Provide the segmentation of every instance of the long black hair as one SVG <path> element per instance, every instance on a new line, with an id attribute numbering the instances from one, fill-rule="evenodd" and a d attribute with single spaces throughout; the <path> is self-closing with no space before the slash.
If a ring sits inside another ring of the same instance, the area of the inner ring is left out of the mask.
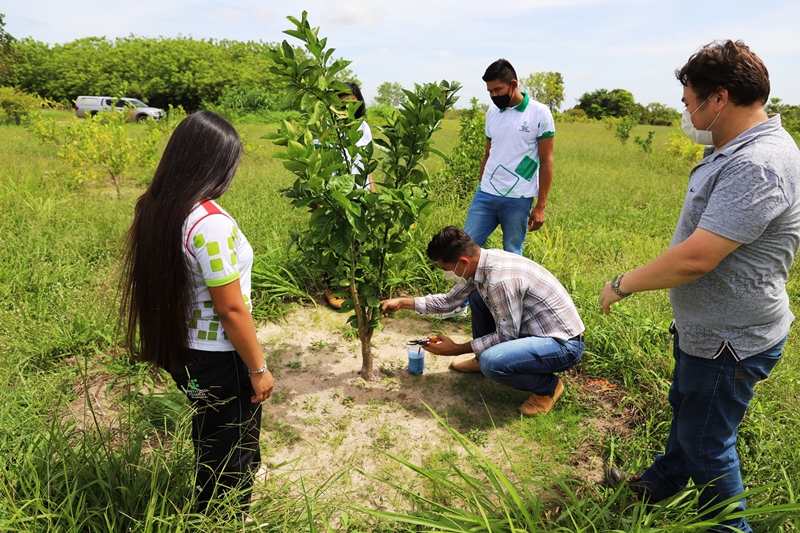
<path id="1" fill-rule="evenodd" d="M 358 119 L 364 117 L 366 113 L 366 109 L 364 99 L 359 87 L 359 86 L 356 82 L 348 81 L 343 82 L 349 87 L 352 95 L 356 97 L 360 104 L 357 108 L 354 114 L 354 118 Z M 349 94 L 345 93 L 340 95 L 340 97 L 349 96 Z"/>
<path id="2" fill-rule="evenodd" d="M 183 249 L 183 228 L 187 217 L 199 202 L 220 197 L 230 186 L 242 153 L 242 146 L 237 133 L 231 125 L 221 117 L 208 111 L 201 111 L 187 117 L 177 126 L 168 143 L 149 187 L 136 203 L 133 222 L 127 236 L 121 283 L 121 324 L 125 331 L 125 345 L 132 354 L 161 368 L 178 369 L 188 362 L 188 321 L 192 296 L 190 268 Z"/>

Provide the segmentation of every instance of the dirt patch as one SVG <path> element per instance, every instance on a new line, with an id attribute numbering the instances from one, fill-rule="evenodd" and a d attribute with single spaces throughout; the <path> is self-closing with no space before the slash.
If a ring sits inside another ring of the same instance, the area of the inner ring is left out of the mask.
<path id="1" fill-rule="evenodd" d="M 72 387 L 71 391 L 75 398 L 68 404 L 68 408 L 76 424 L 76 429 L 81 431 L 89 427 L 93 427 L 96 423 L 105 424 L 115 419 L 119 412 L 119 406 L 115 400 L 124 392 L 112 386 L 117 382 L 117 377 L 109 372 L 100 364 L 94 363 L 89 367 L 83 368 L 82 379 Z M 67 359 L 67 364 L 76 365 L 80 364 L 75 357 Z"/>
<path id="2" fill-rule="evenodd" d="M 406 341 L 442 332 L 460 343 L 471 338 L 469 320 L 441 321 L 407 313 L 384 321 L 385 329 L 375 333 L 372 344 L 376 379 L 366 382 L 360 378 L 361 354 L 358 342 L 347 337 L 346 315 L 321 307 L 297 307 L 280 322 L 261 326 L 259 336 L 276 380 L 275 393 L 264 409 L 265 449 L 263 475 L 278 471 L 290 479 L 303 479 L 307 488 L 342 473 L 340 489 L 382 508 L 394 497 L 377 479 L 403 479 L 413 484 L 411 472 L 385 454 L 391 454 L 417 465 L 436 466 L 439 459 L 466 454 L 426 406 L 478 445 L 481 452 L 501 466 L 506 463 L 502 450 L 520 450 L 536 458 L 540 445 L 514 428 L 520 419 L 517 408 L 529 395 L 491 382 L 479 374 L 461 374 L 448 369 L 452 358 L 426 354 L 424 375 L 416 376 L 407 373 Z M 592 482 L 601 480 L 603 468 L 600 445 L 608 434 L 629 434 L 625 413 L 617 410 L 622 393 L 612 387 L 601 388 L 590 378 L 572 371 L 566 375 L 571 401 L 587 402 L 588 408 L 604 416 L 590 417 L 580 422 L 587 436 L 570 455 L 569 474 Z"/>
<path id="3" fill-rule="evenodd" d="M 323 307 L 296 307 L 280 321 L 261 325 L 258 334 L 277 384 L 272 398 L 264 405 L 260 484 L 275 487 L 267 478 L 272 477 L 287 490 L 303 490 L 292 484 L 302 482 L 306 490 L 324 487 L 326 493 L 315 497 L 354 500 L 379 510 L 402 505 L 397 492 L 387 481 L 418 492 L 435 491 L 396 458 L 427 468 L 445 468 L 468 454 L 436 416 L 473 443 L 476 450 L 514 479 L 509 460 L 519 476 L 532 477 L 538 472 L 555 473 L 591 482 L 601 481 L 604 468 L 604 444 L 610 436 L 629 437 L 634 413 L 622 401 L 625 394 L 613 385 L 572 370 L 562 375 L 568 389 L 551 415 L 522 420 L 516 409 L 529 395 L 494 383 L 479 374 L 462 374 L 448 369 L 453 358 L 425 354 L 425 373 L 418 376 L 407 373 L 407 340 L 443 333 L 462 343 L 471 337 L 469 320 L 441 321 L 406 312 L 384 322 L 385 329 L 373 336 L 375 380 L 361 380 L 361 349 L 346 322 L 348 316 Z M 81 428 L 93 424 L 94 417 L 110 422 L 117 414 L 119 396 L 131 388 L 100 363 L 73 389 L 76 397 L 69 407 Z M 566 433 L 578 437 L 567 444 L 557 440 Z M 171 390 L 171 382 L 160 385 Z"/>
<path id="4" fill-rule="evenodd" d="M 601 444 L 611 436 L 615 436 L 622 439 L 630 437 L 632 433 L 631 423 L 634 419 L 633 408 L 629 405 L 622 405 L 624 394 L 616 384 L 575 372 L 571 372 L 570 377 L 571 383 L 579 388 L 583 399 L 599 416 L 590 417 L 581 422 L 581 426 L 587 429 L 587 436 L 580 444 L 574 455 L 573 465 L 580 478 L 591 482 L 598 483 L 604 479 L 605 459 L 601 454 Z"/>

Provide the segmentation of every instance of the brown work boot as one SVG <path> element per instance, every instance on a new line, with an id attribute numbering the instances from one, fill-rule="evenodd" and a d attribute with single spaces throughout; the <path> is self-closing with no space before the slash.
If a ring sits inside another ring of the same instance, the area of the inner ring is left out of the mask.
<path id="1" fill-rule="evenodd" d="M 552 396 L 532 394 L 519 408 L 519 412 L 526 416 L 535 416 L 545 414 L 550 411 L 553 406 L 563 393 L 565 389 L 560 379 L 559 379 L 555 390 Z"/>
<path id="2" fill-rule="evenodd" d="M 616 488 L 623 484 L 627 485 L 628 488 L 644 499 L 652 500 L 652 496 L 647 484 L 641 480 L 641 474 L 629 474 L 617 467 L 613 467 L 606 470 L 604 477 L 604 484 L 611 488 Z"/>
<path id="3" fill-rule="evenodd" d="M 324 294 L 327 304 L 332 308 L 336 310 L 340 310 L 345 300 L 345 298 L 340 297 L 332 295 L 333 290 L 327 289 Z"/>
<path id="4" fill-rule="evenodd" d="M 468 373 L 476 373 L 481 372 L 479 360 L 475 357 L 457 362 L 455 360 L 451 362 L 450 367 L 454 370 L 461 372 Z"/>

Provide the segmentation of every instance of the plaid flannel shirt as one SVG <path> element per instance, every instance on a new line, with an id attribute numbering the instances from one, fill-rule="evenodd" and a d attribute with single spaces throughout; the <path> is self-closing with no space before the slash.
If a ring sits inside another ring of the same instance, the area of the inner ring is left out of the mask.
<path id="1" fill-rule="evenodd" d="M 531 260 L 515 254 L 495 249 L 482 249 L 474 278 L 466 283 L 457 283 L 449 293 L 414 298 L 415 311 L 420 314 L 441 313 L 452 311 L 464 302 L 472 290 L 477 289 L 493 316 L 496 326 L 496 332 L 472 340 L 470 344 L 474 353 L 478 355 L 491 346 L 508 341 L 531 336 L 546 337 L 567 340 L 584 332 L 585 328 L 571 297 L 563 286 L 548 270 Z"/>

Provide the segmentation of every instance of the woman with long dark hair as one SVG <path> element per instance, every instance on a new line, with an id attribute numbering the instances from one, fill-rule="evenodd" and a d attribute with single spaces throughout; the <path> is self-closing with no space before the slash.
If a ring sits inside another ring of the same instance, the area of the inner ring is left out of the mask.
<path id="1" fill-rule="evenodd" d="M 142 360 L 167 370 L 195 408 L 192 430 L 197 465 L 196 482 L 200 512 L 205 512 L 212 497 L 220 498 L 231 488 L 241 491 L 242 513 L 247 511 L 255 473 L 260 463 L 259 438 L 262 401 L 270 396 L 275 382 L 265 362 L 250 311 L 252 248 L 232 217 L 214 202 L 229 188 L 243 151 L 237 132 L 228 122 L 211 112 L 203 111 L 188 116 L 177 127 L 167 145 L 152 182 L 136 204 L 133 222 L 128 234 L 122 283 L 122 316 L 128 349 Z"/>

